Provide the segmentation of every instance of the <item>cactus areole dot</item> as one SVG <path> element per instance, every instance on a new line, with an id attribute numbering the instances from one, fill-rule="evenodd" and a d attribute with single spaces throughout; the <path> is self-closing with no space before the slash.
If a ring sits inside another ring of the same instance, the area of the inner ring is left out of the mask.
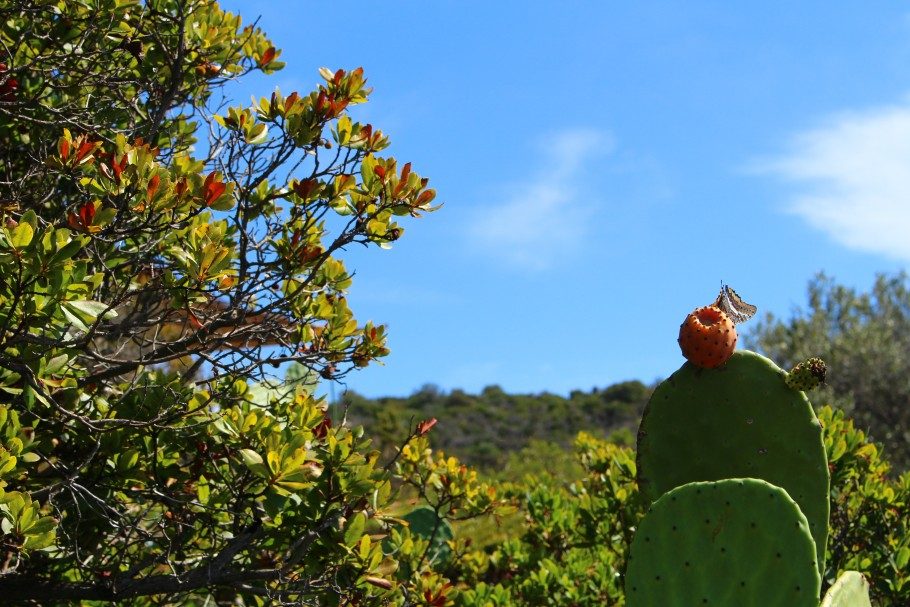
<path id="1" fill-rule="evenodd" d="M 733 354 L 737 340 L 737 334 L 734 321 L 718 307 L 712 305 L 698 308 L 688 315 L 680 327 L 678 342 L 684 357 L 693 364 L 705 368 L 716 368 L 724 364 Z"/>

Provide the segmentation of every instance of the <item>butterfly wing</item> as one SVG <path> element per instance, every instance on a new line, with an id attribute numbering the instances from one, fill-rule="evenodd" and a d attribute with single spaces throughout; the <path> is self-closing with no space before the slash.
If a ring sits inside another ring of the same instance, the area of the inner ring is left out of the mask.
<path id="1" fill-rule="evenodd" d="M 719 294 L 713 305 L 719 308 L 727 314 L 736 324 L 744 322 L 752 318 L 757 311 L 757 307 L 744 301 L 731 287 L 724 285 L 721 289 Z"/>

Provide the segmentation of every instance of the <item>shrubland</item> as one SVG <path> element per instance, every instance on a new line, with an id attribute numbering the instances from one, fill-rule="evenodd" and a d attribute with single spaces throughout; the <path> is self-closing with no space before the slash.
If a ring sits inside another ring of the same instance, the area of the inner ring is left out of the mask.
<path id="1" fill-rule="evenodd" d="M 651 502 L 641 485 L 632 432 L 653 389 L 634 381 L 571 396 L 514 396 L 492 386 L 477 397 L 425 389 L 406 399 L 347 399 L 348 424 L 330 411 L 321 387 L 387 355 L 384 326 L 356 320 L 346 295 L 352 279 L 342 255 L 352 245 L 381 249 L 404 237 L 404 224 L 433 210 L 434 192 L 411 164 L 386 155 L 390 140 L 377 126 L 354 119 L 371 92 L 361 68 L 321 69 L 311 90 L 274 92 L 243 106 L 221 98 L 225 85 L 252 72 L 272 73 L 282 68 L 279 48 L 262 32 L 208 0 L 10 1 L 0 9 L 0 597 L 20 604 L 343 605 L 625 605 L 631 545 Z M 754 335 L 754 343 L 786 365 L 810 354 L 828 358 L 832 378 L 816 400 L 844 405 L 905 466 L 906 394 L 903 367 L 908 292 L 903 279 L 881 280 L 870 298 L 817 281 L 808 312 L 788 324 L 769 318 Z M 831 510 L 822 586 L 849 568 L 866 574 L 876 605 L 910 603 L 910 476 L 892 471 L 880 447 L 835 408 L 817 409 L 830 481 Z"/>

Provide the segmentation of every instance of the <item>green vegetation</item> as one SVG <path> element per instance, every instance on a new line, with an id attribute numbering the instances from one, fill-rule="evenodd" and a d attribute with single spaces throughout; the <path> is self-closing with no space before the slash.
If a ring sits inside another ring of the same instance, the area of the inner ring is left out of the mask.
<path id="1" fill-rule="evenodd" d="M 476 607 L 514 605 L 587 606 L 625 605 L 624 578 L 634 532 L 648 507 L 638 487 L 634 451 L 582 434 L 576 442 L 576 457 L 583 470 L 582 478 L 568 481 L 542 476 L 508 485 L 507 495 L 518 510 L 511 516 L 520 521 L 507 539 L 460 558 L 447 574 L 469 586 L 457 596 L 456 605 Z M 888 464 L 882 459 L 881 450 L 838 411 L 826 406 L 817 411 L 826 455 L 831 473 L 831 512 L 822 588 L 831 587 L 843 572 L 855 570 L 864 574 L 874 606 L 903 607 L 910 599 L 910 472 L 890 479 Z"/>
<path id="2" fill-rule="evenodd" d="M 826 385 L 819 390 L 816 401 L 835 405 L 844 410 L 886 447 L 890 458 L 899 470 L 910 469 L 910 326 L 910 286 L 907 275 L 879 276 L 868 294 L 840 285 L 822 273 L 809 283 L 808 308 L 798 310 L 788 319 L 780 319 L 768 314 L 746 338 L 744 345 L 765 354 L 786 369 L 812 356 L 821 357 L 828 365 Z"/>
<path id="3" fill-rule="evenodd" d="M 386 355 L 384 326 L 356 322 L 345 295 L 352 277 L 338 255 L 351 244 L 384 249 L 404 234 L 398 222 L 433 210 L 428 180 L 383 152 L 390 140 L 374 125 L 355 122 L 346 112 L 370 96 L 362 69 L 321 69 L 312 90 L 273 92 L 248 106 L 220 104 L 224 85 L 253 71 L 269 74 L 281 69 L 280 52 L 262 32 L 208 0 L 13 0 L 0 6 L 0 464 L 0 595 L 3 601 L 45 605 L 126 601 L 134 605 L 276 604 L 372 605 L 449 602 L 450 583 L 436 572 L 425 530 L 402 527 L 396 496 L 407 489 L 441 521 L 438 527 L 498 510 L 497 492 L 454 459 L 438 457 L 426 448 L 424 425 L 405 433 L 396 464 L 380 465 L 362 429 L 333 423 L 324 400 L 311 393 L 315 378 L 335 379 Z M 281 385 L 272 374 L 284 363 L 293 363 L 294 381 Z"/>
<path id="4" fill-rule="evenodd" d="M 494 386 L 475 396 L 426 388 L 407 398 L 366 399 L 352 394 L 339 407 L 318 396 L 318 382 L 336 380 L 387 355 L 384 326 L 357 322 L 346 298 L 352 279 L 340 256 L 352 244 L 384 249 L 403 236 L 403 222 L 431 211 L 435 193 L 410 165 L 383 154 L 390 141 L 376 126 L 354 122 L 348 110 L 370 98 L 362 69 L 320 70 L 311 90 L 270 94 L 248 106 L 215 105 L 224 85 L 253 71 L 270 74 L 284 67 L 267 35 L 207 0 L 13 0 L 0 7 L 0 473 L 0 594 L 4 601 L 36 605 L 271 605 L 474 607 L 624 605 L 637 529 L 665 526 L 675 515 L 643 521 L 653 501 L 679 484 L 724 478 L 743 465 L 797 495 L 778 500 L 791 518 L 766 513 L 772 526 L 787 521 L 810 528 L 789 545 L 818 550 L 806 594 L 831 586 L 830 606 L 861 605 L 867 585 L 848 569 L 863 573 L 876 607 L 910 605 L 910 473 L 893 473 L 880 448 L 838 410 L 824 406 L 815 415 L 801 396 L 774 397 L 794 415 L 770 415 L 749 398 L 754 426 L 795 446 L 784 460 L 759 465 L 743 432 L 720 436 L 725 425 L 699 424 L 698 416 L 718 403 L 675 394 L 685 411 L 681 419 L 660 418 L 655 401 L 668 391 L 633 381 L 570 395 L 510 395 Z M 879 280 L 871 297 L 817 279 L 810 291 L 810 310 L 785 323 L 769 317 L 750 339 L 784 365 L 818 354 L 829 363 L 828 384 L 817 390 L 817 402 L 842 404 L 895 454 L 900 470 L 908 466 L 910 292 L 902 277 Z M 649 397 L 651 402 L 638 455 L 630 446 Z M 733 373 L 750 355 L 739 354 L 730 364 L 728 381 L 745 383 L 751 375 Z M 727 386 L 702 383 L 698 393 L 732 398 Z M 816 495 L 830 473 L 830 518 Z M 659 439 L 655 424 L 675 426 L 685 434 Z M 771 478 L 773 470 L 801 461 L 806 467 Z M 758 382 L 780 373 L 762 368 Z"/>

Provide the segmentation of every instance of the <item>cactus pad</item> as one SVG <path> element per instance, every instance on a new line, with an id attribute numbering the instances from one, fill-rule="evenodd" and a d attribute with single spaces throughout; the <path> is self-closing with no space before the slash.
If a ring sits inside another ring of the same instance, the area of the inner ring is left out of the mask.
<path id="1" fill-rule="evenodd" d="M 653 503 L 649 512 L 641 522 L 632 542 L 625 583 L 626 607 L 773 607 L 817 607 L 820 588 L 820 576 L 816 567 L 815 548 L 805 516 L 784 490 L 759 479 L 728 479 L 720 481 L 691 483 L 672 490 Z"/>
<path id="2" fill-rule="evenodd" d="M 819 572 L 823 571 L 829 511 L 829 475 L 821 428 L 809 402 L 803 393 L 789 389 L 784 380 L 786 374 L 767 358 L 748 351 L 737 351 L 721 369 L 702 369 L 687 363 L 656 388 L 645 410 L 639 431 L 637 451 L 639 482 L 644 495 L 653 500 L 675 487 L 696 481 L 710 481 L 728 478 L 760 478 L 785 489 L 806 516 L 816 547 Z"/>
<path id="3" fill-rule="evenodd" d="M 871 607 L 868 582 L 861 573 L 854 571 L 846 571 L 840 575 L 836 582 L 827 592 L 822 603 L 821 607 Z"/>

